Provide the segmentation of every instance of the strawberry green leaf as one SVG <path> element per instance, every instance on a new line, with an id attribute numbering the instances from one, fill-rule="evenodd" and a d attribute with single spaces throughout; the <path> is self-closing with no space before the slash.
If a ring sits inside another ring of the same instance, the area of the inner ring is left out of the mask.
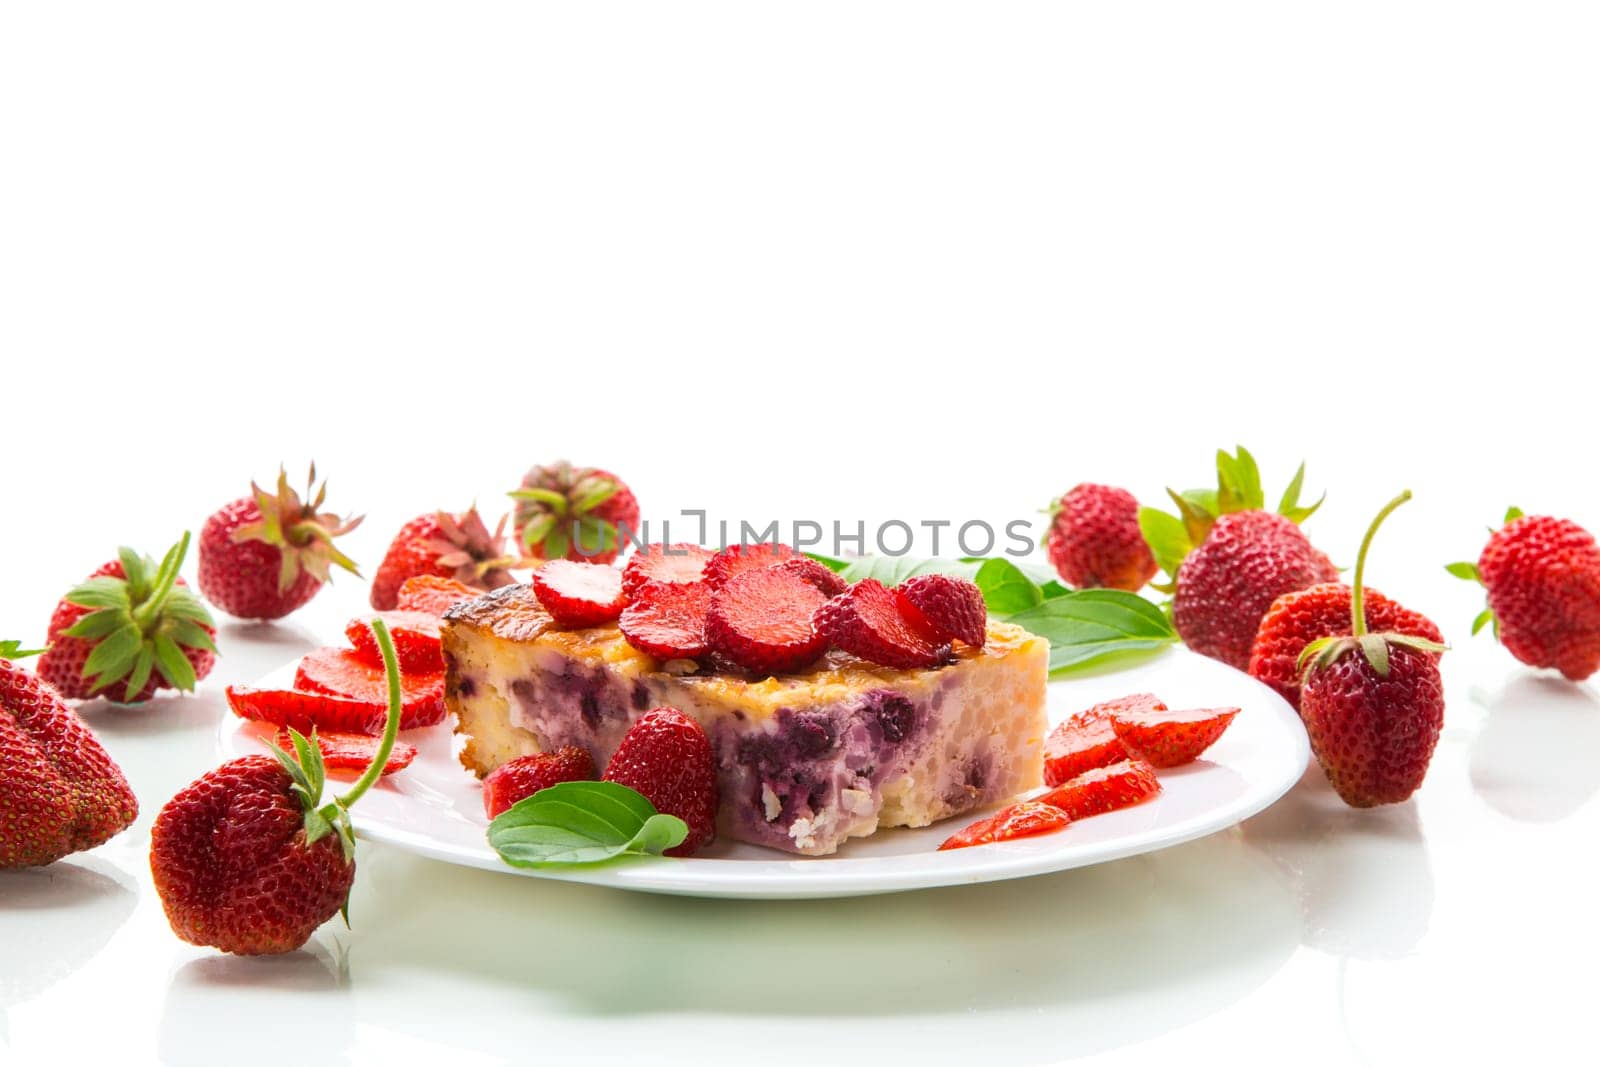
<path id="1" fill-rule="evenodd" d="M 1504 518 L 1504 523 L 1509 524 L 1525 516 L 1525 512 L 1517 506 L 1511 506 L 1506 512 Z"/>
<path id="2" fill-rule="evenodd" d="M 216 653 L 217 648 L 210 634 L 203 628 L 194 622 L 186 620 L 175 620 L 168 624 L 167 631 L 176 642 L 185 647 L 200 649 Z"/>
<path id="3" fill-rule="evenodd" d="M 1469 562 L 1457 562 L 1446 565 L 1447 572 L 1456 577 L 1468 581 L 1481 582 L 1481 575 L 1475 563 Z"/>
<path id="4" fill-rule="evenodd" d="M 131 602 L 128 583 L 111 577 L 96 577 L 88 580 L 71 590 L 64 598 L 70 603 L 80 606 L 92 608 L 114 608 L 131 609 Z"/>
<path id="5" fill-rule="evenodd" d="M 92 649 L 83 666 L 82 673 L 85 678 L 97 676 L 93 688 L 98 690 L 125 676 L 132 667 L 142 643 L 142 636 L 136 628 L 130 626 L 115 630 L 104 638 Z"/>
<path id="6" fill-rule="evenodd" d="M 688 826 L 676 816 L 658 813 L 647 798 L 626 786 L 608 782 L 568 782 L 553 786 L 522 800 L 494 819 L 487 832 L 489 843 L 507 864 L 527 868 L 595 864 L 627 855 L 657 855 L 687 839 Z"/>
<path id="7" fill-rule="evenodd" d="M 1470 632 L 1474 635 L 1478 634 L 1484 627 L 1495 621 L 1495 615 L 1492 609 L 1486 608 L 1474 619 Z"/>
<path id="8" fill-rule="evenodd" d="M 1217 494 L 1202 490 L 1191 490 L 1180 493 L 1168 489 L 1168 494 L 1178 508 L 1179 516 L 1191 543 L 1197 546 L 1204 541 L 1215 521 L 1219 504 Z"/>
<path id="9" fill-rule="evenodd" d="M 585 478 L 574 487 L 571 508 L 574 513 L 580 515 L 592 510 L 613 497 L 621 490 L 619 484 L 608 478 Z"/>
<path id="10" fill-rule="evenodd" d="M 124 610 L 116 608 L 103 608 L 83 616 L 69 628 L 61 632 L 65 636 L 98 639 L 122 627 L 134 625 L 129 613 Z"/>
<path id="11" fill-rule="evenodd" d="M 1242 446 L 1237 446 L 1236 455 L 1231 456 L 1219 449 L 1217 455 L 1218 485 L 1218 507 L 1223 514 L 1243 510 L 1258 510 L 1265 506 L 1259 470 L 1254 457 Z"/>
<path id="12" fill-rule="evenodd" d="M 562 516 L 567 513 L 568 506 L 568 499 L 562 494 L 549 490 L 529 487 L 510 491 L 508 495 L 517 500 L 543 504 L 550 508 L 553 515 Z"/>
<path id="13" fill-rule="evenodd" d="M 1157 563 L 1166 574 L 1174 574 L 1184 558 L 1194 546 L 1184 522 L 1175 516 L 1151 507 L 1141 507 L 1138 514 L 1138 520 L 1141 532 Z"/>
<path id="14" fill-rule="evenodd" d="M 141 691 L 148 680 L 154 665 L 154 648 L 149 645 L 143 645 L 136 657 L 133 667 L 128 676 L 124 689 L 123 699 L 130 701 Z"/>
<path id="15" fill-rule="evenodd" d="M 172 687 L 183 692 L 193 691 L 197 681 L 193 667 L 176 642 L 167 634 L 159 634 L 154 637 L 152 642 L 156 662 L 161 674 Z"/>
<path id="16" fill-rule="evenodd" d="M 43 649 L 34 649 L 30 650 L 21 648 L 21 642 L 13 640 L 0 641 L 0 658 L 15 660 L 42 654 Z"/>

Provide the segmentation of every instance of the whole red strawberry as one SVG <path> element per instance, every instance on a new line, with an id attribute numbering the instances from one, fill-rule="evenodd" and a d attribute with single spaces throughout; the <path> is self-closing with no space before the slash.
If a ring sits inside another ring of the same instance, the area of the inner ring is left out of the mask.
<path id="1" fill-rule="evenodd" d="M 420 576 L 451 578 L 486 592 L 512 583 L 514 579 L 507 568 L 520 564 L 520 559 L 506 552 L 504 535 L 505 517 L 491 534 L 474 506 L 457 516 L 441 511 L 415 517 L 403 526 L 390 545 L 373 579 L 369 600 L 373 607 L 385 611 L 397 607 L 400 588 L 409 578 Z"/>
<path id="2" fill-rule="evenodd" d="M 47 682 L 12 661 L 35 653 L 19 651 L 16 642 L 0 642 L 0 869 L 46 865 L 71 853 L 95 847 L 129 826 L 137 816 L 137 802 L 124 776 L 88 728 Z"/>
<path id="3" fill-rule="evenodd" d="M 567 559 L 606 564 L 615 560 L 627 538 L 639 532 L 640 511 L 636 498 L 625 482 L 609 471 L 590 467 L 576 467 L 563 460 L 552 464 L 529 469 L 520 488 L 509 493 L 517 502 L 513 523 L 519 543 L 530 556 L 539 559 Z"/>
<path id="4" fill-rule="evenodd" d="M 1065 584 L 1073 588 L 1113 588 L 1136 592 L 1155 576 L 1159 567 L 1139 527 L 1139 501 L 1129 492 L 1120 488 L 1083 482 L 1052 504 L 1052 524 L 1047 540 L 1048 557 Z"/>
<path id="5" fill-rule="evenodd" d="M 173 931 L 185 941 L 246 955 L 287 952 L 302 946 L 316 929 L 344 907 L 355 875 L 353 831 L 347 810 L 379 779 L 394 747 L 400 720 L 399 702 L 391 699 L 385 732 L 369 767 L 344 795 L 322 805 L 325 770 L 319 747 L 295 731 L 290 734 L 294 756 L 273 745 L 273 756 L 244 756 L 205 774 L 172 798 L 159 813 L 152 828 L 150 862 L 155 885 Z M 388 674 L 399 676 L 392 643 L 381 619 L 373 623 Z"/>
<path id="6" fill-rule="evenodd" d="M 1474 623 L 1474 633 L 1492 622 L 1496 636 L 1515 657 L 1530 666 L 1555 669 L 1574 681 L 1586 679 L 1600 669 L 1600 547 L 1589 532 L 1570 520 L 1541 516 L 1526 516 L 1512 508 L 1503 527 L 1492 534 L 1477 563 L 1453 564 L 1448 568 L 1453 575 L 1481 581 L 1488 591 L 1488 607 Z"/>
<path id="7" fill-rule="evenodd" d="M 564 746 L 554 751 L 521 756 L 502 764 L 486 776 L 483 782 L 483 799 L 486 816 L 491 820 L 520 801 L 554 785 L 564 782 L 593 780 L 595 776 L 594 762 L 588 752 L 575 746 Z"/>
<path id="8" fill-rule="evenodd" d="M 100 696 L 129 705 L 149 700 L 160 688 L 190 692 L 211 670 L 215 662 L 214 625 L 211 615 L 178 575 L 190 541 L 187 532 L 159 563 L 128 548 L 119 549 L 119 558 L 102 565 L 85 582 L 69 591 L 53 612 L 48 629 L 50 646 L 39 662 L 39 673 L 65 697 L 79 699 Z"/>
<path id="9" fill-rule="evenodd" d="M 1263 511 L 1244 511 L 1224 515 L 1216 520 L 1204 542 L 1185 558 L 1178 571 L 1172 618 L 1181 637 L 1191 649 L 1242 669 L 1247 669 L 1258 627 L 1274 601 L 1282 595 L 1337 579 L 1337 571 L 1315 550 L 1297 525 L 1284 516 Z"/>
<path id="10" fill-rule="evenodd" d="M 1444 709 L 1443 687 L 1437 660 L 1446 647 L 1429 639 L 1393 632 L 1369 633 L 1363 603 L 1363 576 L 1367 551 L 1382 519 L 1411 497 L 1408 490 L 1385 507 L 1369 527 L 1358 557 L 1352 590 L 1350 636 L 1326 637 L 1310 643 L 1301 654 L 1306 669 L 1301 685 L 1301 714 L 1312 750 L 1335 790 L 1351 807 L 1366 807 L 1404 801 L 1421 785 L 1442 729 Z"/>
<path id="11" fill-rule="evenodd" d="M 361 519 L 345 519 L 322 510 L 327 486 L 316 487 L 314 464 L 310 474 L 306 502 L 289 485 L 281 469 L 275 496 L 251 483 L 252 495 L 230 503 L 209 517 L 200 533 L 199 586 L 205 597 L 228 614 L 245 619 L 278 619 L 306 604 L 330 577 L 330 566 L 337 565 L 359 576 L 355 563 L 335 547 L 334 539 L 355 529 Z"/>
<path id="12" fill-rule="evenodd" d="M 1320 638 L 1350 635 L 1352 600 L 1352 587 L 1332 581 L 1278 597 L 1262 621 L 1253 644 L 1247 672 L 1279 692 L 1293 706 L 1299 708 L 1301 675 L 1300 656 L 1307 645 Z M 1363 601 L 1368 630 L 1380 632 L 1396 632 L 1441 643 L 1444 637 L 1429 619 L 1392 601 L 1373 588 L 1365 590 Z"/>
<path id="13" fill-rule="evenodd" d="M 682 818 L 690 830 L 684 842 L 664 853 L 673 856 L 689 856 L 714 840 L 718 795 L 714 756 L 709 740 L 700 724 L 674 707 L 664 706 L 647 711 L 626 733 L 607 766 L 603 780 L 628 786 L 648 798 L 658 811 Z"/>

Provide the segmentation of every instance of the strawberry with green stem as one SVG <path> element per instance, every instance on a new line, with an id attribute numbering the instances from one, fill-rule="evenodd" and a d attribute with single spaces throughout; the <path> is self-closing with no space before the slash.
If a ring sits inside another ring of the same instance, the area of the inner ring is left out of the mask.
<path id="1" fill-rule="evenodd" d="M 519 541 L 530 556 L 544 560 L 567 559 L 609 564 L 620 554 L 624 529 L 637 532 L 640 516 L 638 503 L 631 489 L 613 473 L 598 468 L 576 467 L 563 460 L 553 464 L 535 467 L 524 476 L 521 487 L 508 494 L 518 502 L 514 513 L 514 525 Z"/>
<path id="2" fill-rule="evenodd" d="M 1423 637 L 1392 631 L 1369 633 L 1364 603 L 1365 561 L 1374 536 L 1384 519 L 1412 496 L 1407 490 L 1383 507 L 1367 531 L 1359 550 L 1352 587 L 1350 635 L 1325 637 L 1310 643 L 1301 655 L 1302 675 L 1300 712 L 1313 751 L 1335 790 L 1350 806 L 1365 807 L 1404 801 L 1421 785 L 1443 726 L 1444 698 L 1438 658 L 1447 646 Z"/>
<path id="3" fill-rule="evenodd" d="M 101 566 L 90 578 L 67 593 L 53 613 L 48 627 L 49 648 L 39 662 L 39 673 L 66 697 L 78 699 L 102 696 L 128 704 L 149 700 L 160 688 L 188 692 L 211 671 L 216 655 L 214 619 L 178 575 L 191 540 L 187 531 L 159 563 L 124 546 L 118 550 L 118 558 Z"/>
<path id="4" fill-rule="evenodd" d="M 400 724 L 401 683 L 393 641 L 382 619 L 372 623 L 388 681 L 388 708 L 384 731 L 367 769 L 343 795 L 323 803 L 325 769 L 317 742 L 291 730 L 292 755 L 273 744 L 271 756 L 246 756 L 207 773 L 175 796 L 160 812 L 152 828 L 151 868 L 157 890 L 174 933 L 187 942 L 247 955 L 287 952 L 301 947 L 321 924 L 342 911 L 348 920 L 348 896 L 355 875 L 354 834 L 348 811 L 380 778 L 394 748 Z"/>

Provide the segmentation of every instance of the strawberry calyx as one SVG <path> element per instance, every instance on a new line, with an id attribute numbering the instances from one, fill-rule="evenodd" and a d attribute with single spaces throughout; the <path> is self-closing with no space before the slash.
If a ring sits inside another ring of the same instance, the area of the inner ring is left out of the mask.
<path id="1" fill-rule="evenodd" d="M 43 653 L 45 649 L 22 649 L 20 641 L 12 640 L 0 641 L 0 659 L 12 660 L 14 661 L 39 655 Z"/>
<path id="2" fill-rule="evenodd" d="M 1365 616 L 1364 574 L 1367 555 L 1378 528 L 1391 513 L 1412 498 L 1411 490 L 1405 490 L 1381 509 L 1366 531 L 1358 553 L 1352 585 L 1351 608 L 1351 635 L 1342 637 L 1324 637 L 1309 643 L 1301 653 L 1298 663 L 1303 679 L 1312 673 L 1329 667 L 1345 654 L 1358 650 L 1379 677 L 1388 677 L 1390 669 L 1390 647 L 1400 647 L 1436 654 L 1448 651 L 1448 646 L 1425 638 L 1395 632 L 1369 633 Z"/>
<path id="3" fill-rule="evenodd" d="M 1478 565 L 1470 560 L 1446 564 L 1445 570 L 1454 577 L 1484 585 Z M 1486 627 L 1492 626 L 1492 633 L 1498 641 L 1500 634 L 1500 623 L 1492 608 L 1486 606 L 1474 619 L 1471 628 L 1471 634 L 1475 636 Z M 1524 517 L 1526 512 L 1514 505 L 1507 509 L 1502 522 L 1502 528 L 1511 524 Z M 1489 527 L 1491 535 L 1499 531 L 1494 527 Z"/>
<path id="4" fill-rule="evenodd" d="M 539 551 L 545 559 L 565 558 L 576 542 L 585 556 L 613 552 L 619 546 L 620 534 L 615 524 L 592 513 L 623 490 L 621 483 L 611 476 L 591 468 L 576 468 L 564 460 L 528 471 L 521 487 L 507 494 L 516 501 L 515 520 L 524 549 Z"/>
<path id="5" fill-rule="evenodd" d="M 510 568 L 535 566 L 537 562 L 507 552 L 505 542 L 505 527 L 509 516 L 502 516 L 493 532 L 489 530 L 474 504 L 458 516 L 440 510 L 434 515 L 440 531 L 439 536 L 428 540 L 429 547 L 438 554 L 438 563 L 455 571 L 452 576 L 458 581 L 485 589 L 495 589 L 510 584 L 515 580 L 509 572 Z"/>
<path id="6" fill-rule="evenodd" d="M 275 493 L 268 493 L 252 481 L 251 490 L 261 516 L 260 520 L 240 526 L 230 534 L 234 542 L 257 540 L 280 549 L 281 561 L 278 585 L 280 592 L 289 589 L 304 570 L 322 583 L 329 580 L 331 567 L 335 565 L 359 577 L 357 565 L 334 544 L 334 538 L 347 534 L 361 524 L 363 517 L 346 518 L 322 510 L 326 496 L 326 481 L 317 486 L 314 462 L 310 465 L 305 499 L 289 486 L 285 472 L 281 467 Z"/>
<path id="7" fill-rule="evenodd" d="M 375 617 L 370 624 L 384 664 L 388 690 L 387 711 L 384 730 L 366 770 L 344 794 L 326 803 L 321 800 L 326 778 L 326 770 L 314 726 L 310 738 L 289 727 L 287 732 L 294 751 L 292 755 L 269 739 L 266 744 L 290 778 L 292 791 L 299 797 L 304 811 L 304 824 L 308 848 L 331 833 L 337 833 L 346 862 L 353 860 L 354 834 L 348 811 L 382 775 L 397 741 L 401 715 L 401 676 L 393 640 L 384 621 Z"/>
<path id="8" fill-rule="evenodd" d="M 183 652 L 184 648 L 217 652 L 211 635 L 215 624 L 207 608 L 186 586 L 178 584 L 178 574 L 191 540 L 187 530 L 159 563 L 125 546 L 117 550 L 123 577 L 106 574 L 88 580 L 73 588 L 64 598 L 68 603 L 91 609 L 61 635 L 95 642 L 82 668 L 83 678 L 91 680 L 91 692 L 97 692 L 125 679 L 125 697 L 131 699 L 142 690 L 152 673 L 158 673 L 172 689 L 191 692 L 198 681 L 192 664 Z"/>
<path id="9" fill-rule="evenodd" d="M 1189 552 L 1204 542 L 1218 518 L 1231 513 L 1266 510 L 1266 499 L 1256 459 L 1240 444 L 1232 454 L 1220 449 L 1216 455 L 1217 484 L 1214 489 L 1166 490 L 1175 507 L 1176 514 L 1146 506 L 1139 509 L 1139 526 L 1161 570 L 1168 575 L 1168 582 L 1151 585 L 1160 592 L 1175 592 L 1177 569 Z M 1326 493 L 1308 505 L 1299 501 L 1304 488 L 1305 466 L 1302 462 L 1278 501 L 1276 512 L 1299 525 L 1315 513 L 1324 501 Z"/>

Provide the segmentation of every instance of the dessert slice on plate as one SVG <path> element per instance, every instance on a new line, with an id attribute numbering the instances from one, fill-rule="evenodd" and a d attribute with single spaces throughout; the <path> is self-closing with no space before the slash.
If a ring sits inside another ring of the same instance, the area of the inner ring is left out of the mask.
<path id="1" fill-rule="evenodd" d="M 1048 643 L 1016 626 L 989 621 L 982 646 L 960 643 L 941 666 L 912 669 L 886 668 L 833 648 L 801 672 L 762 677 L 713 669 L 711 660 L 661 660 L 632 646 L 614 622 L 583 629 L 560 629 L 528 586 L 511 586 L 449 609 L 442 622 L 447 702 L 466 741 L 461 761 L 481 777 L 514 757 L 572 744 L 584 748 L 603 767 L 634 720 L 653 707 L 672 704 L 701 723 L 715 749 L 720 793 L 719 832 L 734 839 L 808 855 L 831 855 L 848 838 L 870 835 L 881 827 L 918 826 L 1001 802 L 1041 784 L 1048 659 Z"/>

